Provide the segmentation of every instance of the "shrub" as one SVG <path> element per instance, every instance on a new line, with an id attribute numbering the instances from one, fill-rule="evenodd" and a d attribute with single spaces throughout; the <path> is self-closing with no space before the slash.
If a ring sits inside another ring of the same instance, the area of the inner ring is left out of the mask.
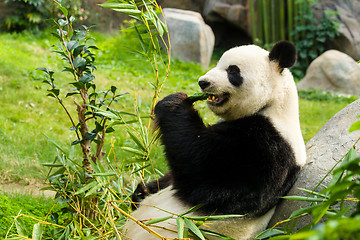
<path id="1" fill-rule="evenodd" d="M 302 5 L 305 7 L 299 9 L 299 15 L 295 19 L 297 22 L 294 29 L 291 34 L 293 35 L 293 40 L 296 46 L 298 53 L 298 57 L 297 64 L 291 69 L 296 79 L 300 79 L 304 76 L 307 68 L 312 61 L 326 50 L 326 46 L 327 42 L 333 39 L 340 34 L 338 32 L 339 25 L 339 21 L 333 17 L 338 13 L 335 11 L 324 11 L 324 17 L 318 22 L 314 15 L 313 6 L 318 3 L 314 0 L 310 0 L 309 4 Z M 296 0 L 299 2 L 307 1 L 309 0 Z"/>
<path id="2" fill-rule="evenodd" d="M 45 27 L 44 22 L 45 19 L 53 18 L 58 17 L 57 5 L 55 2 L 46 0 L 5 0 L 6 7 L 10 9 L 10 13 L 6 17 L 3 26 L 0 26 L 6 30 L 19 32 L 25 30 L 35 31 Z M 83 8 L 82 7 L 83 1 L 77 0 L 59 0 L 58 2 L 67 7 L 68 11 L 75 17 L 79 17 L 86 16 Z"/>

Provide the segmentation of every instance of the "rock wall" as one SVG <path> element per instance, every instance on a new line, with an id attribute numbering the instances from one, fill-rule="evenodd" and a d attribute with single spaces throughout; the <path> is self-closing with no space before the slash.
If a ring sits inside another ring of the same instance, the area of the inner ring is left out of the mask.
<path id="1" fill-rule="evenodd" d="M 340 26 L 339 30 L 340 36 L 335 39 L 329 43 L 329 48 L 336 49 L 349 55 L 358 61 L 360 58 L 360 30 L 359 26 L 360 12 L 360 1 L 358 0 L 318 0 L 319 4 L 315 6 L 315 11 L 317 15 L 323 15 L 323 10 L 337 11 L 338 13 L 337 18 L 340 22 Z"/>
<path id="2" fill-rule="evenodd" d="M 360 100 L 357 100 L 333 116 L 320 130 L 306 145 L 307 153 L 307 162 L 302 171 L 297 181 L 288 194 L 289 195 L 307 196 L 307 194 L 297 188 L 304 188 L 312 191 L 316 186 L 326 175 L 332 168 L 348 151 L 356 142 L 360 137 L 360 131 L 356 131 L 349 133 L 350 126 L 359 119 L 358 116 L 360 113 Z M 281 204 L 277 207 L 274 215 L 268 226 L 272 228 L 276 223 L 289 217 L 293 211 L 310 206 L 308 202 L 304 202 L 288 200 L 283 200 Z M 298 219 L 295 227 L 295 231 L 300 229 L 310 223 L 312 220 L 312 216 L 306 216 Z M 323 183 L 327 186 L 331 178 L 327 177 Z M 360 143 L 356 143 L 356 149 L 359 149 Z"/>

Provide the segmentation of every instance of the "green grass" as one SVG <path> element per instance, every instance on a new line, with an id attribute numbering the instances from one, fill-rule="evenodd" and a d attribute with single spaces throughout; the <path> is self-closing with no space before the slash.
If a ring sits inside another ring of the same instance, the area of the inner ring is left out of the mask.
<path id="1" fill-rule="evenodd" d="M 21 194 L 19 193 L 8 193 L 0 191 L 0 238 L 3 239 L 6 235 L 9 231 L 9 237 L 11 233 L 12 234 L 16 233 L 16 228 L 14 224 L 10 231 L 9 230 L 10 228 L 14 221 L 14 217 L 20 214 L 26 215 L 31 217 L 22 217 L 20 218 L 26 227 L 26 229 L 32 229 L 33 225 L 39 221 L 29 218 L 34 217 L 41 220 L 45 220 L 46 217 L 51 209 L 54 207 L 55 201 L 40 195 L 38 196 L 31 196 L 26 193 Z M 53 210 L 53 213 L 60 212 L 61 205 L 57 204 Z M 50 217 L 48 215 L 48 220 Z"/>
<path id="2" fill-rule="evenodd" d="M 52 50 L 51 46 L 57 42 L 47 32 L 36 36 L 25 33 L 23 34 L 0 34 L 0 107 L 1 111 L 0 116 L 0 183 L 11 181 L 29 183 L 43 181 L 47 173 L 47 169 L 41 166 L 40 163 L 53 162 L 56 150 L 45 136 L 45 134 L 67 149 L 75 137 L 69 129 L 71 125 L 60 106 L 52 98 L 46 97 L 47 86 L 42 83 L 43 77 L 42 72 L 34 70 L 38 67 L 46 67 L 55 71 L 56 84 L 66 89 L 72 88 L 67 83 L 68 75 L 62 72 L 61 60 Z M 137 40 L 128 34 L 111 36 L 99 34 L 93 34 L 96 40 L 96 45 L 101 49 L 97 51 L 97 65 L 98 69 L 95 73 L 98 89 L 106 90 L 112 85 L 116 86 L 121 92 L 130 94 L 123 96 L 115 108 L 124 111 L 134 112 L 134 95 L 139 95 L 142 103 L 141 108 L 144 113 L 148 112 L 152 96 L 152 90 L 150 84 L 153 80 L 152 70 L 146 60 L 136 55 L 133 48 L 137 46 Z M 300 112 L 302 129 L 306 142 L 312 137 L 330 117 L 348 104 L 344 102 L 338 102 L 331 99 L 327 101 L 302 100 L 300 102 Z M 190 95 L 199 91 L 197 84 L 197 80 L 204 72 L 199 65 L 173 60 L 170 75 L 163 89 L 160 98 L 177 91 L 184 91 Z M 115 149 L 118 159 L 129 158 L 129 154 L 119 150 L 120 146 L 131 144 L 125 129 L 121 126 L 116 129 L 115 134 L 108 136 L 108 140 L 112 137 L 116 138 Z M 218 119 L 208 111 L 204 103 L 196 104 L 206 122 L 213 123 Z M 163 172 L 166 168 L 166 164 L 160 151 L 154 159 L 158 159 L 156 164 Z M 72 106 L 72 97 L 64 100 L 67 105 Z M 110 150 L 110 141 L 106 141 L 105 150 Z M 217 62 L 217 56 L 212 61 L 212 66 Z M 70 112 L 75 113 L 74 107 L 70 107 Z"/>
<path id="3" fill-rule="evenodd" d="M 76 138 L 69 129 L 71 125 L 60 106 L 55 100 L 46 96 L 47 86 L 42 83 L 43 77 L 42 72 L 34 70 L 38 67 L 46 67 L 55 71 L 55 83 L 67 89 L 72 88 L 67 83 L 69 79 L 67 75 L 61 72 L 62 68 L 61 60 L 52 50 L 51 46 L 56 43 L 54 38 L 45 33 L 37 36 L 25 34 L 0 34 L 0 101 L 0 142 L 0 182 L 19 181 L 26 183 L 43 180 L 48 170 L 39 163 L 52 162 L 55 156 L 56 150 L 44 135 L 45 134 L 66 148 Z M 107 35 L 95 34 L 96 44 L 100 49 L 97 53 L 97 65 L 98 69 L 95 73 L 97 85 L 99 90 L 109 89 L 111 85 L 117 86 L 122 93 L 129 92 L 119 102 L 115 108 L 123 111 L 134 112 L 135 107 L 134 100 L 134 95 L 139 95 L 142 103 L 141 108 L 144 113 L 148 112 L 152 96 L 150 84 L 153 80 L 152 70 L 146 60 L 138 57 L 130 46 L 137 46 L 137 41 L 127 34 L 125 38 L 118 35 L 113 37 Z M 196 79 L 203 73 L 199 65 L 174 60 L 172 65 L 174 69 L 163 90 L 162 96 L 174 91 L 182 90 L 191 94 L 198 91 Z M 121 145 L 130 143 L 124 128 L 118 127 L 116 134 L 116 150 L 120 158 L 129 156 L 118 149 Z M 71 112 L 76 113 L 72 104 L 72 98 L 64 99 Z M 165 161 L 160 161 L 159 168 L 164 171 L 166 167 Z M 110 150 L 110 141 L 107 141 L 106 150 Z M 113 136 L 109 135 L 108 140 Z"/>
<path id="4" fill-rule="evenodd" d="M 319 101 L 315 101 L 303 99 L 300 99 L 299 103 L 300 115 L 300 119 L 302 132 L 305 142 L 309 141 L 320 129 L 333 115 L 348 105 L 348 103 L 344 102 Z"/>

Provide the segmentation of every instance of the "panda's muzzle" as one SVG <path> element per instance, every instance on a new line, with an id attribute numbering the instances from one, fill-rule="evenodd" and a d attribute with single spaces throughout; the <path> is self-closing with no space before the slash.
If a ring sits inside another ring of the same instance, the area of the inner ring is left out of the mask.
<path id="1" fill-rule="evenodd" d="M 218 94 L 217 94 L 205 93 L 209 95 L 209 99 L 208 97 L 207 103 L 215 106 L 219 106 L 225 103 L 229 100 L 230 95 L 228 93 Z"/>
<path id="2" fill-rule="evenodd" d="M 212 105 L 215 106 L 219 106 L 223 104 L 229 100 L 230 94 L 226 93 L 216 94 L 218 93 L 211 93 L 211 86 L 210 88 L 211 83 L 205 79 L 201 79 L 201 77 L 198 82 L 199 85 L 203 92 L 204 93 L 209 95 L 209 98 L 207 99 L 207 103 Z"/>

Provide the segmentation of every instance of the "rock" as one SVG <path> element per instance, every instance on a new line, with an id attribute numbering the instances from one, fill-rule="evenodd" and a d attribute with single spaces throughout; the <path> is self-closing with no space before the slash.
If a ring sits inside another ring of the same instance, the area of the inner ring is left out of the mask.
<path id="1" fill-rule="evenodd" d="M 333 48 L 343 52 L 349 55 L 355 59 L 360 59 L 360 29 L 358 26 L 358 20 L 360 17 L 360 0 L 349 0 L 345 1 L 341 0 L 318 0 L 319 5 L 315 5 L 315 13 L 318 15 L 323 15 L 324 10 L 337 11 L 338 13 L 337 18 L 340 23 L 339 30 L 340 36 L 336 38 L 330 42 L 330 48 Z"/>
<path id="2" fill-rule="evenodd" d="M 215 41 L 214 35 L 210 27 L 206 25 L 203 19 L 199 13 L 195 12 L 169 8 L 163 10 L 170 35 L 171 49 L 171 55 L 184 61 L 190 61 L 200 63 L 205 70 L 209 65 L 213 50 Z"/>
<path id="3" fill-rule="evenodd" d="M 351 125 L 358 120 L 360 105 L 360 100 L 357 100 L 333 116 L 320 130 L 306 145 L 307 153 L 307 162 L 302 171 L 297 181 L 288 194 L 289 195 L 308 196 L 297 188 L 304 188 L 312 191 L 316 186 L 326 175 L 332 168 L 348 151 L 355 143 L 360 136 L 360 131 L 350 132 L 348 131 Z M 268 226 L 271 227 L 280 221 L 288 218 L 291 214 L 295 210 L 309 206 L 309 203 L 289 200 L 283 200 L 277 208 Z M 311 222 L 313 217 L 307 216 L 298 219 L 294 230 L 298 230 Z M 327 177 L 323 183 L 327 186 L 331 178 Z M 360 143 L 358 143 L 355 149 L 359 149 Z"/>
<path id="4" fill-rule="evenodd" d="M 157 3 L 163 8 L 172 8 L 185 10 L 189 10 L 198 12 L 202 12 L 204 8 L 204 5 L 206 0 L 157 0 Z"/>
<path id="5" fill-rule="evenodd" d="M 206 0 L 204 8 L 203 15 L 206 20 L 210 22 L 227 22 L 241 28 L 251 31 L 250 26 L 251 26 L 249 20 L 248 16 L 249 12 L 247 7 L 245 7 L 246 2 L 242 1 L 237 1 L 215 0 Z"/>
<path id="6" fill-rule="evenodd" d="M 318 89 L 341 93 L 355 95 L 360 96 L 360 65 L 356 62 L 349 56 L 343 53 L 336 50 L 328 50 L 313 61 L 308 68 L 305 77 L 297 85 L 297 89 Z"/>
<path id="7" fill-rule="evenodd" d="M 227 49 L 232 47 L 252 43 L 251 32 L 251 23 L 249 15 L 249 10 L 247 6 L 247 0 L 206 0 L 204 7 L 203 14 L 205 21 L 211 26 L 215 33 L 215 38 L 216 40 L 215 45 Z"/>

